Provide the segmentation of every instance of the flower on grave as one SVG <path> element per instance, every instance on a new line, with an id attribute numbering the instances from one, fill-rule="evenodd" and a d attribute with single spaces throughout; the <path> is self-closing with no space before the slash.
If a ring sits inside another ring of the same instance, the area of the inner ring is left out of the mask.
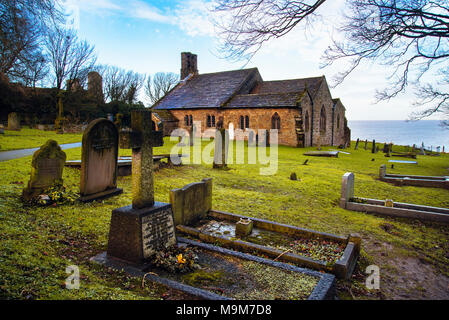
<path id="1" fill-rule="evenodd" d="M 178 254 L 180 255 L 177 255 L 177 258 L 178 264 L 182 264 L 186 263 L 186 259 L 183 258 L 182 254 Z"/>

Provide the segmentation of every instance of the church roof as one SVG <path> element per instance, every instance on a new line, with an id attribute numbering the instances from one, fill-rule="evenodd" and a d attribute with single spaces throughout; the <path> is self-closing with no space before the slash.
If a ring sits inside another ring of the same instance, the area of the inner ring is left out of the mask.
<path id="1" fill-rule="evenodd" d="M 257 68 L 230 71 L 196 75 L 187 78 L 176 86 L 165 96 L 152 107 L 155 112 L 159 110 L 186 109 L 215 108 L 249 108 L 296 107 L 307 89 L 313 98 L 318 91 L 325 76 L 318 77 L 288 80 L 270 81 L 263 81 L 259 73 Z"/>
<path id="2" fill-rule="evenodd" d="M 219 108 L 238 92 L 245 82 L 253 73 L 258 72 L 256 67 L 251 69 L 245 69 L 230 71 L 205 74 L 196 75 L 185 81 L 181 81 L 164 97 L 153 106 L 154 110 L 163 109 L 181 109 L 204 108 Z"/>

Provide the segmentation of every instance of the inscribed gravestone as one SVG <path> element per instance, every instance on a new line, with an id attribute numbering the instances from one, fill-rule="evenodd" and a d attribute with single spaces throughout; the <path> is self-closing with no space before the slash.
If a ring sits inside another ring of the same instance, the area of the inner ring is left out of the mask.
<path id="1" fill-rule="evenodd" d="M 131 205 L 116 209 L 112 211 L 108 245 L 107 256 L 136 263 L 140 263 L 149 258 L 157 251 L 177 243 L 171 204 L 154 201 L 153 151 L 153 147 L 163 145 L 163 132 L 152 130 L 151 111 L 143 108 L 143 110 L 132 110 L 131 115 L 131 131 L 129 140 L 133 158 L 132 171 L 133 197 Z"/>
<path id="2" fill-rule="evenodd" d="M 106 119 L 97 119 L 90 123 L 84 132 L 82 142 L 81 180 L 80 187 L 81 201 L 86 202 L 104 198 L 119 194 L 123 191 L 117 187 L 116 183 L 117 173 L 118 145 L 118 131 L 115 125 L 110 121 Z"/>
<path id="3" fill-rule="evenodd" d="M 41 194 L 47 189 L 53 186 L 62 185 L 63 182 L 62 177 L 63 170 L 66 159 L 66 154 L 61 149 L 56 141 L 52 140 L 48 140 L 43 146 L 33 154 L 31 176 L 27 188 L 24 189 L 22 194 L 24 199 L 29 200 Z"/>
<path id="4" fill-rule="evenodd" d="M 13 130 L 18 131 L 21 129 L 20 124 L 20 120 L 18 114 L 15 112 L 13 112 L 8 114 L 8 130 Z"/>

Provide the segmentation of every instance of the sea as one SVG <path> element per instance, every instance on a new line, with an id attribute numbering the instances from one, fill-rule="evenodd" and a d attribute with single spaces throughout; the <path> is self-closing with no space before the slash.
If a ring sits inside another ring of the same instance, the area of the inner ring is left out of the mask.
<path id="1" fill-rule="evenodd" d="M 370 141 L 375 140 L 380 143 L 391 143 L 398 145 L 407 145 L 411 146 L 415 144 L 420 147 L 424 143 L 425 148 L 435 150 L 439 145 L 441 148 L 445 145 L 446 153 L 449 149 L 449 127 L 442 127 L 440 120 L 422 120 L 416 121 L 394 120 L 358 120 L 348 121 L 348 125 L 351 130 L 351 140 L 356 141 L 358 138 L 363 141 L 367 139 Z"/>

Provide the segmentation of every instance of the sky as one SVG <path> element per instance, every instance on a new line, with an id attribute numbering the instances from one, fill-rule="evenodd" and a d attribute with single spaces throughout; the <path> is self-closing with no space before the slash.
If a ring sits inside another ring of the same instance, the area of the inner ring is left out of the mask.
<path id="1" fill-rule="evenodd" d="M 223 58 L 223 53 L 219 51 L 218 36 L 212 22 L 211 0 L 60 0 L 70 14 L 70 22 L 78 31 L 79 38 L 84 39 L 94 46 L 100 64 L 109 64 L 133 71 L 152 75 L 158 72 L 172 72 L 180 74 L 181 52 L 191 52 L 198 55 L 198 69 L 200 74 L 246 68 L 257 67 L 264 80 L 278 80 L 314 77 L 324 75 L 331 86 L 334 76 L 345 67 L 340 63 L 336 63 L 330 67 L 320 68 L 324 51 L 331 43 L 333 37 L 338 37 L 337 24 L 342 18 L 344 10 L 344 0 L 334 0 L 326 2 L 320 10 L 320 15 L 310 29 L 296 28 L 285 36 L 267 43 L 250 61 L 232 62 Z M 389 68 L 377 64 L 365 63 L 348 76 L 344 82 L 331 90 L 332 98 L 340 98 L 346 108 L 347 120 L 407 120 L 412 112 L 418 110 L 412 104 L 416 98 L 411 90 L 389 101 L 375 103 L 375 93 L 388 85 Z M 142 90 L 141 100 L 149 106 L 148 101 L 144 99 Z M 428 119 L 439 119 L 436 115 Z"/>

